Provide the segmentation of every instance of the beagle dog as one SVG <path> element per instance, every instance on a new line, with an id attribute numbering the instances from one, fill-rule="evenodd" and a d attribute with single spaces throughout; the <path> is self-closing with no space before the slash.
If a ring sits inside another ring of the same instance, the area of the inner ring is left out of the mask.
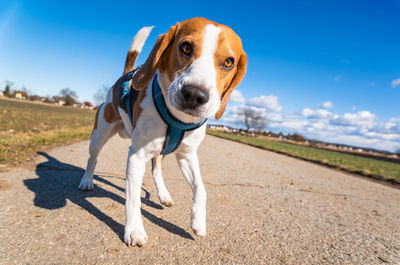
<path id="1" fill-rule="evenodd" d="M 160 35 L 145 63 L 133 71 L 135 61 L 153 27 L 144 27 L 135 35 L 127 56 L 123 75 L 111 88 L 104 103 L 98 108 L 89 148 L 90 157 L 87 163 L 87 167 L 79 185 L 80 190 L 93 190 L 93 174 L 100 150 L 109 139 L 118 132 L 121 137 L 132 139 L 127 159 L 126 178 L 126 219 L 124 239 L 128 246 L 143 246 L 148 240 L 141 217 L 141 189 L 146 163 L 152 159 L 152 173 L 161 204 L 172 207 L 173 201 L 164 183 L 161 168 L 162 155 L 174 153 L 183 174 L 193 192 L 193 200 L 191 219 L 191 228 L 195 234 L 202 237 L 206 235 L 206 193 L 200 172 L 197 150 L 206 133 L 206 119 L 212 117 L 219 119 L 222 115 L 232 92 L 242 79 L 247 68 L 247 58 L 238 35 L 230 28 L 203 18 L 193 18 L 173 25 L 167 33 Z"/>

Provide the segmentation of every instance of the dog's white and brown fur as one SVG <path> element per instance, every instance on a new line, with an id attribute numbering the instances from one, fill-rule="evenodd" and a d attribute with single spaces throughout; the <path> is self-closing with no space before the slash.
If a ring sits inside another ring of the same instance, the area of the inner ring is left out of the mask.
<path id="1" fill-rule="evenodd" d="M 157 112 L 152 97 L 151 82 L 157 71 L 159 84 L 168 109 L 173 116 L 184 123 L 197 123 L 206 118 L 214 117 L 218 120 L 222 115 L 233 89 L 240 83 L 246 71 L 247 57 L 243 50 L 241 40 L 231 28 L 202 18 L 194 18 L 175 24 L 167 33 L 160 35 L 144 65 L 135 72 L 130 84 L 139 93 L 136 102 L 131 107 L 133 115 L 133 125 L 119 98 L 121 83 L 125 80 L 121 77 L 108 93 L 106 100 L 98 109 L 89 149 L 90 155 L 85 173 L 79 185 L 80 190 L 93 190 L 93 174 L 99 152 L 109 138 L 118 132 L 121 137 L 131 138 L 132 143 L 129 149 L 126 173 L 126 220 L 124 240 L 129 245 L 144 245 L 148 238 L 143 226 L 140 207 L 141 203 L 141 189 L 146 163 L 153 158 L 153 176 L 160 201 L 163 205 L 172 206 L 173 201 L 164 183 L 161 171 L 161 158 L 160 153 L 163 147 L 167 126 Z M 191 227 L 197 236 L 206 236 L 206 193 L 200 172 L 197 150 L 205 135 L 206 124 L 196 129 L 185 133 L 182 143 L 174 152 L 182 172 L 193 192 L 194 201 L 192 206 Z M 133 70 L 135 61 L 151 31 L 151 27 L 145 27 L 138 32 L 133 41 L 126 59 L 124 74 Z M 182 91 L 189 91 L 189 95 L 186 94 Z"/>

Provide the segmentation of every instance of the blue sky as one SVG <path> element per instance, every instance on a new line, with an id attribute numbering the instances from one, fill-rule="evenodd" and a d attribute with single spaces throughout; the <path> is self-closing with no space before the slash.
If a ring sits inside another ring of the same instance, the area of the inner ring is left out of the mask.
<path id="1" fill-rule="evenodd" d="M 400 14 L 400 1 L 214 1 L 160 1 L 14 1 L 2 0 L 0 4 L 0 84 L 3 88 L 7 79 L 13 81 L 17 89 L 23 86 L 35 93 L 42 95 L 55 95 L 63 88 L 68 87 L 76 91 L 81 100 L 92 100 L 95 92 L 104 85 L 112 85 L 122 72 L 126 53 L 132 38 L 139 28 L 151 25 L 155 26 L 139 58 L 139 63 L 144 61 L 157 36 L 165 32 L 175 23 L 192 17 L 201 16 L 232 27 L 242 39 L 248 58 L 248 70 L 224 116 L 218 123 L 240 126 L 240 110 L 247 105 L 263 113 L 269 120 L 267 128 L 273 131 L 298 132 L 315 139 L 372 147 L 393 151 L 400 147 Z"/>

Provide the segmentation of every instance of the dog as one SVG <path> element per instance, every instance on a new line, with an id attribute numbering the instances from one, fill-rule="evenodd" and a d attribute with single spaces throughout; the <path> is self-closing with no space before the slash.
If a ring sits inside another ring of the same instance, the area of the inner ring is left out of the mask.
<path id="1" fill-rule="evenodd" d="M 135 36 L 127 55 L 123 75 L 108 92 L 106 100 L 97 110 L 94 127 L 91 136 L 87 166 L 78 188 L 82 190 L 93 190 L 93 174 L 99 153 L 107 140 L 117 133 L 122 137 L 131 139 L 128 155 L 126 173 L 126 218 L 124 240 L 128 246 L 143 246 L 148 240 L 141 217 L 141 189 L 146 163 L 152 160 L 152 172 L 160 203 L 166 206 L 173 206 L 173 201 L 164 183 L 161 168 L 162 156 L 174 153 L 183 174 L 193 192 L 193 202 L 191 214 L 191 228 L 195 234 L 202 237 L 206 236 L 206 193 L 200 172 L 197 150 L 206 133 L 206 122 L 208 118 L 219 119 L 223 114 L 227 103 L 233 90 L 241 81 L 245 74 L 247 66 L 247 57 L 243 49 L 240 37 L 230 27 L 202 18 L 193 18 L 171 26 L 168 32 L 159 36 L 145 63 L 134 70 L 135 61 L 153 27 L 143 27 Z"/>

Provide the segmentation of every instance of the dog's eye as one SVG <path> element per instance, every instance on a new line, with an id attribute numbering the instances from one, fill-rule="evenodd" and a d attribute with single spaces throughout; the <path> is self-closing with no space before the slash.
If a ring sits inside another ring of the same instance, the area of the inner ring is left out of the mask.
<path id="1" fill-rule="evenodd" d="M 181 52 L 185 55 L 187 56 L 191 56 L 192 54 L 192 47 L 189 43 L 185 42 L 181 44 L 179 48 L 180 52 Z"/>
<path id="2" fill-rule="evenodd" d="M 224 63 L 224 68 L 228 70 L 232 69 L 232 68 L 234 65 L 234 58 L 233 58 L 229 57 L 231 58 L 226 59 Z"/>

